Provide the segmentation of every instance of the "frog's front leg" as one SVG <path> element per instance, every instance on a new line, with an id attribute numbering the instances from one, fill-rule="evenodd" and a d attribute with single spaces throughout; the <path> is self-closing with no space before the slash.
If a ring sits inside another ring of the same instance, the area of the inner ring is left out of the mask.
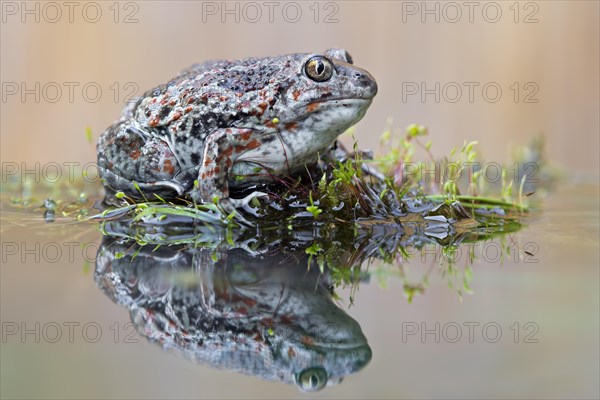
<path id="1" fill-rule="evenodd" d="M 255 149 L 261 145 L 260 139 L 260 134 L 256 131 L 250 129 L 234 128 L 224 128 L 216 131 L 209 135 L 206 140 L 204 149 L 203 160 L 198 172 L 198 184 L 191 193 L 191 197 L 197 201 L 212 202 L 215 197 L 219 199 L 221 205 L 228 211 L 233 211 L 233 207 L 229 198 L 229 191 L 228 182 L 231 177 L 231 170 L 236 159 L 242 154 L 248 151 Z"/>

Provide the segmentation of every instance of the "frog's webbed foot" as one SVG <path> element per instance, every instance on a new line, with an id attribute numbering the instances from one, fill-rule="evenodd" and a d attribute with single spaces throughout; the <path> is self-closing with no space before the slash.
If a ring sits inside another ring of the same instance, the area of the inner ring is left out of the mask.
<path id="1" fill-rule="evenodd" d="M 227 197 L 220 197 L 217 195 L 214 196 L 212 202 L 206 200 L 202 198 L 200 190 L 196 190 L 190 191 L 189 196 L 193 202 L 199 205 L 216 204 L 216 205 L 224 219 L 233 214 L 233 218 L 241 224 L 248 226 L 253 225 L 248 221 L 240 214 L 236 208 L 238 200 Z"/>
<path id="2" fill-rule="evenodd" d="M 228 204 L 232 206 L 235 213 L 235 219 L 242 224 L 248 226 L 253 226 L 253 224 L 248 221 L 237 209 L 245 209 L 250 208 L 250 202 L 255 198 L 266 197 L 270 196 L 266 193 L 256 191 L 250 194 L 243 198 L 239 199 L 234 199 L 232 198 L 226 199 Z"/>
<path id="3" fill-rule="evenodd" d="M 156 181 L 158 182 L 146 183 L 137 183 L 142 191 L 146 190 L 154 192 L 165 189 L 170 190 L 176 192 L 178 196 L 183 196 L 186 189 L 183 185 L 175 181 Z"/>
<path id="4" fill-rule="evenodd" d="M 254 225 L 244 217 L 236 208 L 237 208 L 236 204 L 239 200 L 227 198 L 219 199 L 218 207 L 224 215 L 228 216 L 232 214 L 234 215 L 233 219 L 242 225 L 249 227 Z"/>
<path id="5" fill-rule="evenodd" d="M 266 193 L 257 191 L 252 193 L 241 199 L 230 199 L 230 201 L 235 208 L 243 208 L 249 205 L 250 202 L 255 198 L 265 197 L 269 197 L 270 196 Z"/>

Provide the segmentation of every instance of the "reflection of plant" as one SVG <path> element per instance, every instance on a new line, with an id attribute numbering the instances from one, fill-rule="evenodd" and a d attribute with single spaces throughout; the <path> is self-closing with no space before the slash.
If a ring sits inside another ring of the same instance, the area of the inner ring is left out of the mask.
<path id="1" fill-rule="evenodd" d="M 500 247 L 506 248 L 505 235 L 517 231 L 521 225 L 515 222 L 507 222 L 500 226 L 458 229 L 451 225 L 440 227 L 439 222 L 422 219 L 407 219 L 398 224 L 384 222 L 360 221 L 352 226 L 342 223 L 338 225 L 319 225 L 317 232 L 311 218 L 294 225 L 292 229 L 272 227 L 263 229 L 258 237 L 255 231 L 244 229 L 236 229 L 232 226 L 218 228 L 209 224 L 195 224 L 193 220 L 183 221 L 169 216 L 158 223 L 154 220 L 145 220 L 123 217 L 101 222 L 101 230 L 104 235 L 123 237 L 155 251 L 163 246 L 184 245 L 194 248 L 212 249 L 212 262 L 217 262 L 223 252 L 233 249 L 243 249 L 250 255 L 258 257 L 278 254 L 284 258 L 297 259 L 305 256 L 308 268 L 313 268 L 328 276 L 333 288 L 350 288 L 349 302 L 353 304 L 360 282 L 376 278 L 384 287 L 390 278 L 400 279 L 409 302 L 427 289 L 432 274 L 438 275 L 462 298 L 463 294 L 471 292 L 472 266 L 476 258 L 475 247 L 478 243 L 490 243 L 500 238 Z M 414 261 L 432 254 L 434 258 L 418 279 L 413 275 L 421 269 L 414 269 Z"/>
<path id="2" fill-rule="evenodd" d="M 515 231 L 504 231 L 504 235 L 497 232 L 489 236 L 474 237 L 470 235 L 464 236 L 458 235 L 449 237 L 449 241 L 442 241 L 422 243 L 414 246 L 415 240 L 409 240 L 410 245 L 401 245 L 394 259 L 390 260 L 391 254 L 387 254 L 383 257 L 378 257 L 378 262 L 376 266 L 370 268 L 369 275 L 377 278 L 380 285 L 385 287 L 390 279 L 397 279 L 403 284 L 403 291 L 408 302 L 412 302 L 414 298 L 425 293 L 430 284 L 431 276 L 436 276 L 447 284 L 450 289 L 456 292 L 461 301 L 464 294 L 472 294 L 473 267 L 477 260 L 502 264 L 510 259 L 514 262 L 527 262 L 526 258 L 535 256 L 527 250 L 527 246 L 520 245 L 514 234 L 518 228 L 514 227 Z M 492 248 L 499 253 L 492 262 L 486 257 L 486 248 Z M 417 266 L 419 259 L 423 265 Z M 424 260 L 429 260 L 428 266 Z"/>
<path id="3" fill-rule="evenodd" d="M 403 288 L 404 294 L 410 304 L 416 296 L 424 293 L 429 284 L 431 273 L 436 270 L 441 278 L 445 280 L 449 288 L 456 291 L 461 300 L 464 293 L 470 294 L 473 293 L 470 284 L 472 280 L 473 274 L 472 266 L 475 259 L 472 255 L 465 261 L 462 267 L 456 265 L 455 258 L 456 250 L 460 247 L 471 247 L 467 244 L 463 245 L 456 245 L 440 246 L 440 250 L 441 256 L 437 262 L 432 262 L 416 283 L 410 280 L 406 271 L 408 267 L 406 263 L 398 264 L 398 275 L 403 284 Z"/>

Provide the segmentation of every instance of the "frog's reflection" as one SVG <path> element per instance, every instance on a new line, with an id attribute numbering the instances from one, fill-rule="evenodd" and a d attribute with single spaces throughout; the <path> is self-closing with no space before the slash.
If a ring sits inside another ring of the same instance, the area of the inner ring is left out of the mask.
<path id="1" fill-rule="evenodd" d="M 130 309 L 131 318 L 139 333 L 166 349 L 172 349 L 185 355 L 194 361 L 220 368 L 258 376 L 264 379 L 297 384 L 302 390 L 311 391 L 338 383 L 343 377 L 364 367 L 371 360 L 371 350 L 357 322 L 334 304 L 328 276 L 315 267 L 309 268 L 309 256 L 304 252 L 257 256 L 243 249 L 232 249 L 220 252 L 186 245 L 142 246 L 130 240 L 105 235 L 98 254 L 95 276 L 98 285 L 113 301 Z"/>

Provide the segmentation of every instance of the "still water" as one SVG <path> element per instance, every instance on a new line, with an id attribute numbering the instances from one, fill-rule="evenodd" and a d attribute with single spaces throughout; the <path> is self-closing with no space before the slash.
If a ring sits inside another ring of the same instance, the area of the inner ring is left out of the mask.
<path id="1" fill-rule="evenodd" d="M 169 235 L 169 246 L 141 246 L 123 236 L 132 235 L 167 244 L 161 232 L 130 232 L 131 225 L 114 223 L 100 227 L 95 223 L 75 223 L 63 218 L 46 224 L 39 209 L 21 210 L 9 204 L 7 195 L 2 198 L 1 341 L 1 394 L 3 398 L 361 398 L 599 398 L 599 218 L 598 179 L 594 179 L 558 185 L 518 231 L 479 241 L 457 233 L 452 254 L 441 250 L 444 234 L 416 231 L 407 226 L 394 232 L 374 228 L 362 235 L 358 232 L 354 244 L 336 252 L 336 261 L 356 266 L 351 274 L 327 269 L 327 248 L 307 250 L 316 232 L 301 232 L 271 244 L 260 243 L 253 237 L 230 236 L 222 241 L 230 245 L 189 247 L 189 238 L 208 244 L 210 232 L 182 229 Z M 385 262 L 388 249 L 404 249 Z M 346 242 L 334 236 L 328 241 L 332 247 Z M 300 390 L 323 389 L 307 394 Z"/>

